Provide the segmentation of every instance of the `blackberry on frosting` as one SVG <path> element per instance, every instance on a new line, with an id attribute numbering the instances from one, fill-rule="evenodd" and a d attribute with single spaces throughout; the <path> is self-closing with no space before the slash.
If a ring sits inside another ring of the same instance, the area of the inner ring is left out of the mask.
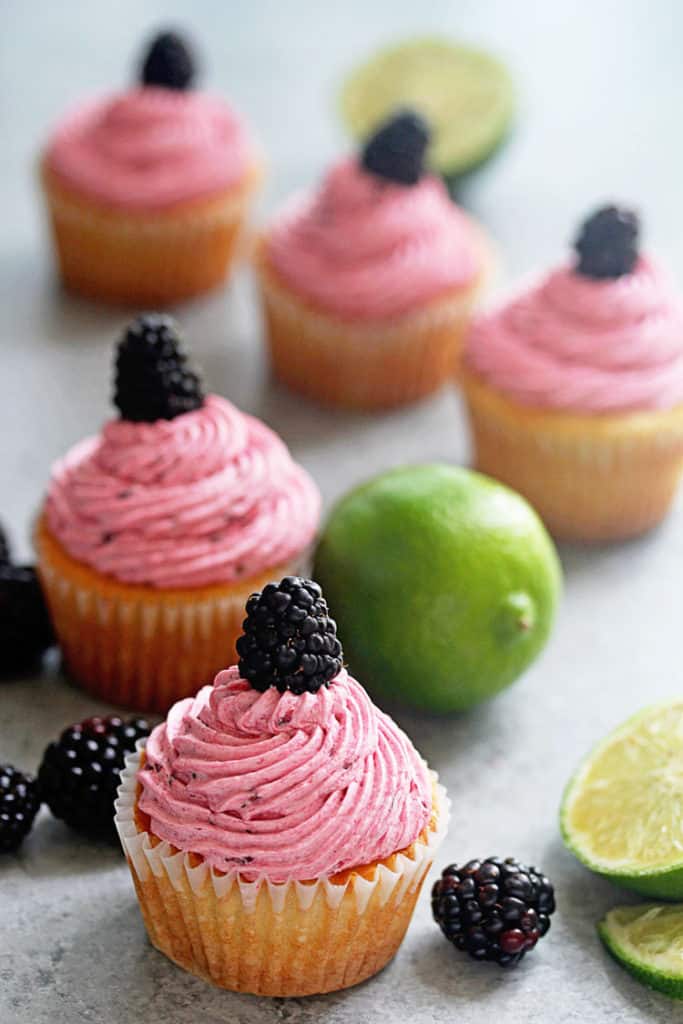
<path id="1" fill-rule="evenodd" d="M 599 209 L 584 222 L 574 243 L 578 258 L 576 269 L 579 274 L 595 279 L 614 279 L 632 272 L 637 262 L 638 254 L 639 219 L 633 211 L 614 205 L 609 205 Z"/>
<path id="2" fill-rule="evenodd" d="M 143 61 L 140 77 L 142 84 L 178 90 L 184 90 L 190 87 L 195 76 L 195 62 L 191 51 L 185 39 L 175 32 L 167 31 L 157 35 L 151 43 Z"/>
<path id="3" fill-rule="evenodd" d="M 382 123 L 366 143 L 361 156 L 361 165 L 367 171 L 381 178 L 403 185 L 415 185 L 424 174 L 426 153 L 430 138 L 429 126 L 421 116 L 412 110 L 400 110 Z"/>
<path id="4" fill-rule="evenodd" d="M 311 580 L 289 575 L 276 584 L 271 582 L 259 593 L 252 594 L 247 603 L 242 635 L 237 642 L 240 674 L 256 689 L 263 692 L 273 685 L 281 692 L 288 690 L 296 694 L 314 693 L 333 679 L 341 671 L 343 659 L 341 644 L 336 635 L 336 624 L 329 615 L 326 601 L 318 584 Z"/>
<path id="5" fill-rule="evenodd" d="M 134 422 L 155 422 L 162 419 L 170 420 L 184 413 L 201 408 L 204 403 L 204 393 L 200 376 L 189 364 L 175 320 L 167 314 L 149 313 L 139 316 L 130 323 L 118 346 L 115 363 L 115 382 L 114 401 L 123 419 Z"/>

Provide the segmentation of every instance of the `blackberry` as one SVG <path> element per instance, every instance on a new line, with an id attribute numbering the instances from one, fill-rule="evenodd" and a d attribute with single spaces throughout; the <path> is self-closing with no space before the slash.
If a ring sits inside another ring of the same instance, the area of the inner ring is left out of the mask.
<path id="1" fill-rule="evenodd" d="M 5 532 L 0 526 L 0 565 L 5 565 L 9 564 L 11 560 L 9 543 Z"/>
<path id="2" fill-rule="evenodd" d="M 315 693 L 334 678 L 342 668 L 342 647 L 336 635 L 336 623 L 329 617 L 327 604 L 317 583 L 300 577 L 287 576 L 278 584 L 270 583 L 259 593 L 252 594 L 246 605 L 247 616 L 243 624 L 243 633 L 237 642 L 240 674 L 256 689 L 262 692 L 274 685 L 280 692 L 289 690 L 296 694 L 307 692 Z"/>
<path id="3" fill-rule="evenodd" d="M 0 674 L 24 671 L 37 664 L 45 651 L 55 643 L 55 639 L 40 582 L 34 568 L 30 566 L 16 566 L 6 563 L 0 565 Z"/>
<path id="4" fill-rule="evenodd" d="M 144 719 L 132 718 L 126 721 L 115 715 L 106 717 L 94 717 L 66 728 L 58 740 L 49 744 L 44 753 L 38 774 L 41 796 L 55 817 L 63 820 L 71 827 L 93 837 L 113 838 L 115 834 L 114 823 L 114 803 L 126 755 L 134 750 L 138 739 L 149 735 L 150 727 Z"/>
<path id="5" fill-rule="evenodd" d="M 195 62 L 189 44 L 177 33 L 169 31 L 158 34 L 150 45 L 141 68 L 140 79 L 143 85 L 158 86 L 178 90 L 184 90 L 190 87 L 195 76 Z"/>
<path id="6" fill-rule="evenodd" d="M 515 966 L 550 928 L 550 916 L 555 910 L 554 889 L 548 878 L 532 867 L 527 867 L 511 857 L 504 859 L 492 857 L 485 860 L 473 860 L 460 867 L 454 864 L 445 868 L 432 890 L 432 913 L 447 939 L 458 949 L 466 952 L 475 959 L 494 961 L 503 967 Z"/>
<path id="7" fill-rule="evenodd" d="M 596 279 L 615 279 L 632 271 L 638 259 L 639 220 L 635 212 L 610 204 L 598 210 L 584 222 L 574 243 L 578 258 L 576 269 L 578 273 Z"/>
<path id="8" fill-rule="evenodd" d="M 382 123 L 367 142 L 361 156 L 361 165 L 365 170 L 382 178 L 403 185 L 415 185 L 424 173 L 425 156 L 430 139 L 430 130 L 424 119 L 412 110 L 400 110 Z"/>
<path id="9" fill-rule="evenodd" d="M 180 337 L 178 327 L 173 318 L 164 314 L 151 313 L 139 316 L 131 322 L 118 345 L 115 363 L 115 381 L 114 402 L 124 420 L 136 422 L 154 422 L 161 419 L 169 420 L 184 413 L 198 409 L 203 405 L 204 395 L 200 377 L 187 363 L 187 356 Z"/>
<path id="10" fill-rule="evenodd" d="M 12 852 L 17 849 L 31 829 L 40 805 L 39 788 L 34 776 L 23 773 L 9 764 L 0 765 L 0 853 Z"/>

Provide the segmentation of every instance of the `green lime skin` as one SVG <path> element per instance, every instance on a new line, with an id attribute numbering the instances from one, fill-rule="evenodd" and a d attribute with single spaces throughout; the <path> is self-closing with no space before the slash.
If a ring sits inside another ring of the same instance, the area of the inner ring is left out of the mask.
<path id="1" fill-rule="evenodd" d="M 679 1000 L 683 999 L 683 968 L 676 970 L 663 969 L 647 961 L 647 951 L 636 951 L 632 948 L 627 948 L 626 937 L 614 917 L 620 913 L 634 912 L 642 908 L 627 907 L 610 911 L 597 927 L 598 934 L 606 949 L 617 962 L 639 982 L 671 998 Z M 682 910 L 679 928 L 683 927 L 683 911 Z M 646 906 L 641 909 L 645 911 L 650 908 Z"/>
<path id="2" fill-rule="evenodd" d="M 433 138 L 429 153 L 429 162 L 433 169 L 443 175 L 451 189 L 456 189 L 462 178 L 481 166 L 498 150 L 510 133 L 515 107 L 514 89 L 510 75 L 504 64 L 490 53 L 437 36 L 414 38 L 378 51 L 348 76 L 341 95 L 341 113 L 350 131 L 358 141 L 365 141 L 379 123 L 399 108 L 410 107 L 422 114 L 432 126 Z"/>
<path id="3" fill-rule="evenodd" d="M 462 712 L 489 698 L 514 681 L 542 650 L 551 629 L 561 588 L 561 571 L 555 548 L 535 512 L 521 496 L 479 473 L 443 464 L 428 464 L 391 471 L 362 485 L 342 499 L 331 514 L 316 552 L 314 573 L 323 588 L 337 626 L 351 672 L 374 694 L 434 713 Z"/>

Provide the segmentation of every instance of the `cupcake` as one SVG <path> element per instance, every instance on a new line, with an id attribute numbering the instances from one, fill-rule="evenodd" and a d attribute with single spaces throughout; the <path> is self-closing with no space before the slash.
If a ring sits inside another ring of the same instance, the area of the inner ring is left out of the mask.
<path id="1" fill-rule="evenodd" d="M 534 505 L 556 537 L 588 541 L 615 540 L 636 535 L 654 526 L 665 516 L 677 487 L 683 459 L 683 305 L 666 274 L 650 256 L 638 251 L 638 223 L 634 213 L 608 205 L 586 220 L 576 241 L 576 259 L 522 286 L 513 296 L 479 318 L 467 341 L 463 384 L 470 420 L 477 468 L 516 488 Z"/>
<path id="2" fill-rule="evenodd" d="M 62 280 L 68 288 L 97 300 L 139 305 L 175 302 L 206 291 L 222 282 L 234 260 L 252 192 L 259 177 L 257 156 L 243 121 L 223 99 L 191 88 L 195 64 L 183 40 L 171 32 L 157 36 L 143 62 L 138 83 L 127 91 L 88 102 L 71 112 L 55 129 L 42 157 L 41 172 Z"/>
<path id="3" fill-rule="evenodd" d="M 273 432 L 217 395 L 204 395 L 199 378 L 190 367 L 171 317 L 145 314 L 132 322 L 118 347 L 114 401 L 120 415 L 106 423 L 99 436 L 82 441 L 54 466 L 36 535 L 39 571 L 65 663 L 70 674 L 93 694 L 112 703 L 161 712 L 208 681 L 232 658 L 247 596 L 269 580 L 298 567 L 306 555 L 318 524 L 320 501 L 316 486 Z"/>
<path id="4" fill-rule="evenodd" d="M 116 821 L 151 942 L 178 965 L 226 989 L 272 996 L 301 996 L 338 990 L 357 984 L 383 968 L 400 945 L 425 876 L 447 824 L 448 804 L 444 791 L 403 732 L 373 704 L 362 686 L 343 669 L 341 647 L 317 583 L 289 576 L 248 599 L 244 634 L 238 642 L 239 664 L 221 672 L 194 697 L 177 703 L 149 738 L 144 749 L 128 759 L 119 792 Z"/>
<path id="5" fill-rule="evenodd" d="M 257 259 L 271 359 L 275 375 L 294 390 L 323 403 L 365 409 L 403 404 L 431 393 L 452 376 L 456 366 L 462 334 L 491 260 L 481 230 L 451 201 L 441 180 L 423 170 L 429 134 L 425 121 L 413 113 L 403 111 L 381 126 L 358 158 L 344 159 L 332 168 L 318 191 L 293 199 L 277 217 L 258 245 Z"/>

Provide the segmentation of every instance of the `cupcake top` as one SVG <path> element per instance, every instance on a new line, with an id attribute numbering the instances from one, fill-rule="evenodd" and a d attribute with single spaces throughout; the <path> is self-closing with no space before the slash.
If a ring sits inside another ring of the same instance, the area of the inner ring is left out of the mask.
<path id="1" fill-rule="evenodd" d="M 70 113 L 57 127 L 49 141 L 45 155 L 45 165 L 65 187 L 108 205 L 133 210 L 159 210 L 182 202 L 210 197 L 242 182 L 253 162 L 253 147 L 242 119 L 223 99 L 189 88 L 194 71 L 191 55 L 180 38 L 166 32 L 155 39 L 144 61 L 139 83 L 127 91 L 86 103 Z"/>
<path id="2" fill-rule="evenodd" d="M 633 214 L 613 206 L 601 209 L 584 223 L 576 243 L 577 259 L 525 284 L 510 298 L 476 319 L 466 346 L 466 365 L 491 387 L 525 405 L 590 413 L 604 413 L 634 410 L 667 409 L 683 402 L 683 305 L 668 276 L 649 256 L 637 252 L 638 222 Z"/>
<path id="3" fill-rule="evenodd" d="M 427 767 L 405 735 L 388 716 L 374 706 L 364 689 L 341 666 L 341 648 L 319 587 L 311 581 L 290 577 L 252 597 L 247 606 L 246 634 L 238 645 L 240 665 L 219 673 L 212 685 L 203 687 L 196 696 L 177 703 L 147 741 L 144 767 L 139 773 L 139 809 L 150 817 L 150 831 L 179 849 L 201 855 L 215 869 L 278 882 L 312 880 L 380 860 L 411 845 L 429 822 L 433 803 Z"/>
<path id="4" fill-rule="evenodd" d="M 44 511 L 48 528 L 71 556 L 94 569 L 126 583 L 163 588 L 183 588 L 234 582 L 282 565 L 299 555 L 313 539 L 319 518 L 320 498 L 312 479 L 292 459 L 283 442 L 261 422 L 242 413 L 227 400 L 216 395 L 204 396 L 198 376 L 188 367 L 173 320 L 166 316 L 148 315 L 133 321 L 118 348 L 115 400 L 122 417 L 107 422 L 99 436 L 80 442 L 53 468 Z"/>
<path id="5" fill-rule="evenodd" d="M 332 167 L 318 190 L 291 200 L 271 226 L 266 241 L 267 262 L 288 287 L 320 309 L 346 319 L 384 319 L 405 314 L 456 289 L 470 285 L 481 271 L 478 231 L 464 213 L 452 203 L 440 179 L 424 173 L 424 156 L 428 139 L 427 128 L 418 116 L 405 111 L 392 118 L 371 138 L 359 158 L 344 159 Z"/>

